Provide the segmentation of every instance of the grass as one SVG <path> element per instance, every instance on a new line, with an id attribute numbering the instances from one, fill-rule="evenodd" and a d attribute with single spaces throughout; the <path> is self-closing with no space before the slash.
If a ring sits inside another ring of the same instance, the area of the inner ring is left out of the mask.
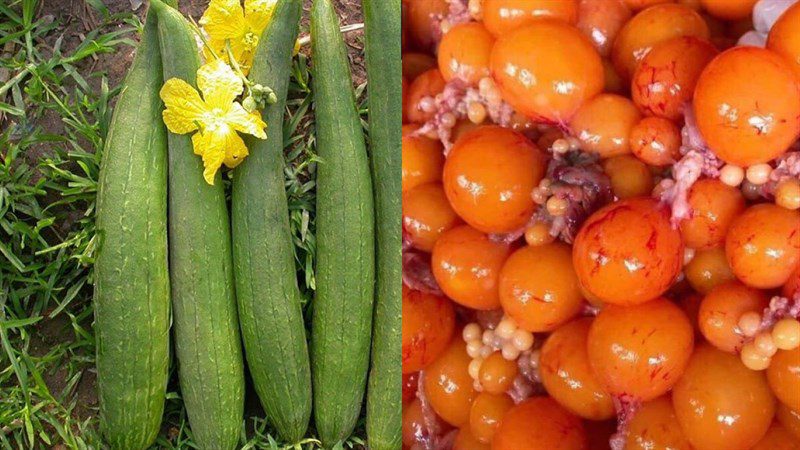
<path id="1" fill-rule="evenodd" d="M 118 88 L 110 85 L 106 72 L 94 69 L 106 53 L 126 51 L 136 43 L 134 37 L 141 24 L 133 13 L 112 15 L 99 0 L 88 1 L 101 22 L 68 51 L 58 23 L 45 16 L 37 17 L 40 0 L 14 0 L 0 3 L 0 449 L 64 448 L 77 449 L 101 448 L 96 409 L 92 297 L 92 270 L 95 236 L 94 211 L 101 150 Z M 286 184 L 299 278 L 308 311 L 314 288 L 314 205 L 315 145 L 308 63 L 302 53 L 295 61 L 286 121 Z M 174 449 L 194 448 L 173 365 L 161 434 L 153 448 Z M 241 442 L 244 449 L 315 448 L 319 445 L 312 435 L 299 443 L 278 442 L 260 413 L 244 417 Z M 352 436 L 341 448 L 360 448 L 365 444 L 363 419 Z M 364 86 L 358 88 L 362 103 Z"/>

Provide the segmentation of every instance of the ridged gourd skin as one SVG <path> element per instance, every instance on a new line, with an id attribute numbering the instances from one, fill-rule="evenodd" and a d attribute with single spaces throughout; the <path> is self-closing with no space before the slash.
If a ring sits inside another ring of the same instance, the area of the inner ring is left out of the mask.
<path id="1" fill-rule="evenodd" d="M 218 450 L 237 448 L 243 419 L 244 391 L 244 371 L 234 289 L 229 220 L 221 174 L 217 173 L 214 185 L 208 185 L 203 177 L 203 164 L 200 157 L 194 154 L 190 134 L 182 135 L 168 133 L 169 184 L 169 246 L 175 347 L 180 385 L 194 439 L 201 449 Z M 196 87 L 196 72 L 199 66 L 198 50 L 194 35 L 186 19 L 176 10 L 157 0 L 151 0 L 151 7 L 157 11 L 164 80 L 177 77 Z"/>
<path id="2" fill-rule="evenodd" d="M 111 449 L 145 449 L 154 442 L 161 424 L 168 376 L 170 309 L 167 245 L 167 152 L 166 131 L 161 118 L 161 102 L 158 94 L 162 81 L 155 14 L 147 15 L 142 39 L 118 100 L 106 139 L 99 180 L 96 218 L 98 247 L 94 270 L 95 282 L 94 305 L 97 352 L 96 356 L 100 410 L 100 429 Z"/>
<path id="3" fill-rule="evenodd" d="M 232 214 L 234 269 L 238 306 L 246 357 L 256 391 L 270 422 L 287 442 L 297 442 L 305 435 L 311 413 L 311 381 L 309 357 L 294 258 L 285 188 L 283 119 L 295 41 L 297 37 L 302 5 L 302 0 L 278 0 L 270 22 L 259 40 L 249 78 L 255 83 L 271 87 L 279 100 L 261 111 L 267 126 L 267 140 L 252 138 L 246 139 L 251 154 L 236 168 L 233 179 Z"/>
<path id="4" fill-rule="evenodd" d="M 370 450 L 399 450 L 401 446 L 401 425 L 402 407 L 401 390 L 397 387 L 402 385 L 401 364 L 401 286 L 402 282 L 401 201 L 401 111 L 402 107 L 400 34 L 401 30 L 401 0 L 361 0 L 365 18 L 366 56 L 370 138 L 370 157 L 375 196 L 376 232 L 376 287 L 372 355 L 367 397 L 367 439 Z"/>
<path id="5" fill-rule="evenodd" d="M 330 448 L 351 434 L 361 410 L 369 363 L 374 282 L 374 229 L 373 196 L 364 136 L 356 106 L 348 59 L 336 14 L 329 0 L 315 0 L 311 9 L 311 37 L 313 61 L 312 78 L 315 110 L 317 153 L 321 159 L 317 167 L 316 239 L 317 243 L 316 294 L 313 306 L 311 352 L 315 423 L 318 434 L 325 447 Z"/>

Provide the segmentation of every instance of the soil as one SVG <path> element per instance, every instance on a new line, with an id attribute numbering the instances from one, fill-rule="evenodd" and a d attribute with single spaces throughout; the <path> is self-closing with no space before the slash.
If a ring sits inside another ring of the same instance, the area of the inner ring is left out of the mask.
<path id="1" fill-rule="evenodd" d="M 52 46 L 58 37 L 62 37 L 61 52 L 67 54 L 85 40 L 86 34 L 103 23 L 102 15 L 91 7 L 86 0 L 43 0 L 38 11 L 38 17 L 59 22 L 59 27 L 48 35 L 47 42 L 42 43 L 46 53 L 54 51 Z M 105 54 L 82 62 L 77 68 L 84 75 L 97 71 L 105 73 L 111 89 L 122 81 L 134 56 L 134 48 L 123 47 L 118 53 Z M 60 316 L 50 320 L 45 320 L 37 326 L 37 333 L 33 340 L 32 352 L 40 356 L 46 354 L 50 347 L 73 340 L 72 331 L 67 320 Z M 96 375 L 93 367 L 86 367 L 77 385 L 73 388 L 77 403 L 74 413 L 81 420 L 95 414 L 98 402 L 96 394 Z M 355 86 L 363 84 L 366 80 L 363 58 L 364 38 L 361 30 L 347 33 L 346 38 Z M 359 0 L 334 0 L 342 25 L 363 23 Z M 55 397 L 69 394 L 62 391 L 66 388 L 68 374 L 63 364 L 58 364 L 54 370 L 45 374 L 45 381 Z M 46 113 L 35 123 L 47 133 L 62 134 L 64 130 L 62 118 L 57 114 Z M 186 15 L 199 20 L 209 0 L 180 0 L 180 9 Z M 102 0 L 111 14 L 131 12 L 138 0 Z M 309 11 L 312 0 L 304 0 L 304 13 L 301 23 L 301 37 L 307 36 L 309 28 Z M 43 147 L 32 149 L 30 159 L 39 159 L 51 150 Z M 143 21 L 146 8 L 146 2 L 134 11 Z M 104 31 L 130 26 L 124 24 L 118 24 Z M 89 83 L 99 83 L 99 78 L 92 78 Z M 305 47 L 301 52 L 310 52 L 310 47 Z"/>

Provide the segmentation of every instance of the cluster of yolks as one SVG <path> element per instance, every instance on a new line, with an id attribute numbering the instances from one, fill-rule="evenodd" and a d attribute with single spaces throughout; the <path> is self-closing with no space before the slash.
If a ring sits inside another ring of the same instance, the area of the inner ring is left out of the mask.
<path id="1" fill-rule="evenodd" d="M 607 440 L 613 431 L 598 425 L 620 413 L 619 399 L 632 400 L 638 409 L 616 440 L 627 448 L 774 449 L 800 438 L 800 320 L 783 311 L 774 319 L 775 288 L 791 303 L 800 285 L 800 181 L 789 176 L 780 160 L 800 134 L 800 37 L 792 25 L 800 18 L 800 6 L 790 8 L 773 27 L 765 49 L 742 47 L 719 52 L 748 16 L 756 0 L 609 0 L 602 7 L 594 0 L 469 0 L 470 22 L 448 21 L 445 0 L 408 8 L 409 39 L 426 52 L 438 41 L 437 60 L 424 53 L 403 54 L 404 120 L 426 126 L 424 136 L 404 127 L 403 227 L 412 251 L 430 253 L 432 273 L 445 296 L 424 293 L 425 301 L 408 307 L 416 349 L 404 340 L 404 377 L 420 370 L 429 405 L 443 422 L 442 434 L 454 425 L 454 450 L 584 448 L 587 439 Z M 595 153 L 616 201 L 589 215 L 571 247 L 558 241 L 557 223 L 575 213 L 560 181 L 545 174 L 549 155 L 568 159 L 579 151 Z M 687 215 L 671 220 L 669 208 L 648 197 L 686 150 L 681 126 L 685 114 L 692 114 L 703 141 L 719 161 L 719 174 L 707 173 L 686 191 Z M 460 307 L 503 314 L 502 320 L 485 328 L 470 322 L 458 332 Z M 524 377 L 541 384 L 549 396 L 521 400 L 517 382 Z M 580 317 L 588 299 L 598 317 Z M 464 91 L 466 100 L 453 107 L 452 93 Z M 444 312 L 431 312 L 451 300 L 459 305 Z M 440 19 L 442 36 L 428 29 Z M 773 202 L 748 204 L 763 195 Z M 443 315 L 439 325 L 425 314 Z M 540 342 L 532 333 L 547 333 Z"/>

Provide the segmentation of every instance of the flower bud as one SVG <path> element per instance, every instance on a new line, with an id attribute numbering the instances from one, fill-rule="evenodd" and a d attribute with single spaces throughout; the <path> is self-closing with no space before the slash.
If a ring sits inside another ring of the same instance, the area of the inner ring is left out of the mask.
<path id="1" fill-rule="evenodd" d="M 247 96 L 242 102 L 242 105 L 247 112 L 251 112 L 255 110 L 257 107 L 257 103 L 255 99 L 251 96 Z"/>

